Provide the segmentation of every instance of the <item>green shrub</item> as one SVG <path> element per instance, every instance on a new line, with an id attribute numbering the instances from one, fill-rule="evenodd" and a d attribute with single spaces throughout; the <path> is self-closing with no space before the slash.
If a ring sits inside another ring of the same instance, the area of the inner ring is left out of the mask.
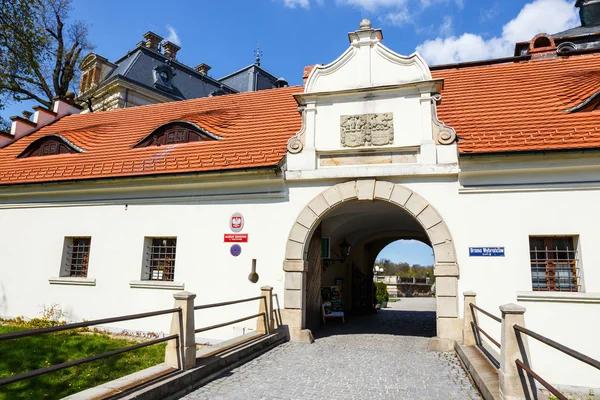
<path id="1" fill-rule="evenodd" d="M 389 299 L 389 294 L 387 290 L 387 286 L 385 283 L 381 282 L 377 282 L 376 285 L 376 299 L 378 303 L 387 302 Z"/>

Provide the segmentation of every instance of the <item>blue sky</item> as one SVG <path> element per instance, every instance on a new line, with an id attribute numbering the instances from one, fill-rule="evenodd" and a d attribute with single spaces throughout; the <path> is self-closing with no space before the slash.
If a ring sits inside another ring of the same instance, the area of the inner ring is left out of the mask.
<path id="1" fill-rule="evenodd" d="M 419 264 L 424 266 L 433 265 L 434 260 L 432 248 L 421 242 L 414 240 L 400 240 L 389 244 L 383 249 L 378 256 L 377 259 L 381 259 L 385 258 L 397 263 L 400 262 L 408 262 L 410 265 Z"/>
<path id="2" fill-rule="evenodd" d="M 385 45 L 402 54 L 409 54 L 417 50 L 432 64 L 491 58 L 511 55 L 516 41 L 528 40 L 536 34 L 543 31 L 554 33 L 580 24 L 573 1 L 561 0 L 255 0 L 220 0 L 170 1 L 138 0 L 95 2 L 74 0 L 72 18 L 86 21 L 90 26 L 90 41 L 96 45 L 95 52 L 113 61 L 133 49 L 144 33 L 150 30 L 181 45 L 178 60 L 193 67 L 203 62 L 213 66 L 210 75 L 217 78 L 254 62 L 253 51 L 259 42 L 263 53 L 262 66 L 275 75 L 285 77 L 290 84 L 302 84 L 303 66 L 318 63 L 328 63 L 338 57 L 348 46 L 347 32 L 357 29 L 362 18 L 371 18 L 374 27 L 383 29 Z M 6 117 L 17 114 L 34 104 L 10 106 L 1 114 Z"/>

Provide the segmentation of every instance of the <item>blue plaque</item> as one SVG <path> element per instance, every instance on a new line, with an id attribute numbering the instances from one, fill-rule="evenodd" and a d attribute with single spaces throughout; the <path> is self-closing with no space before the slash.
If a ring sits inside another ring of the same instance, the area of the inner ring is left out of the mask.
<path id="1" fill-rule="evenodd" d="M 231 246 L 230 251 L 231 255 L 235 257 L 239 256 L 241 253 L 242 249 L 240 245 L 239 244 L 235 244 Z"/>
<path id="2" fill-rule="evenodd" d="M 504 247 L 469 247 L 469 255 L 472 257 L 505 257 L 505 251 Z"/>

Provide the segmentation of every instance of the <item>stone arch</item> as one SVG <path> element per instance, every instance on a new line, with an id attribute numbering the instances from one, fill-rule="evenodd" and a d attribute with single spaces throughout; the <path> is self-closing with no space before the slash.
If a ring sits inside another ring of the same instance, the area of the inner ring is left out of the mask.
<path id="1" fill-rule="evenodd" d="M 448 347 L 453 340 L 458 340 L 463 336 L 458 319 L 458 283 L 459 271 L 454 244 L 448 227 L 434 207 L 417 193 L 402 185 L 374 179 L 358 179 L 334 185 L 315 197 L 300 213 L 291 229 L 286 245 L 284 268 L 285 273 L 284 322 L 289 327 L 292 340 L 304 341 L 309 340 L 310 332 L 304 329 L 304 309 L 306 282 L 308 242 L 317 227 L 330 211 L 349 201 L 372 201 L 377 200 L 390 202 L 411 215 L 423 228 L 430 240 L 434 253 L 434 273 L 436 277 L 437 315 L 437 330 L 438 348 Z"/>

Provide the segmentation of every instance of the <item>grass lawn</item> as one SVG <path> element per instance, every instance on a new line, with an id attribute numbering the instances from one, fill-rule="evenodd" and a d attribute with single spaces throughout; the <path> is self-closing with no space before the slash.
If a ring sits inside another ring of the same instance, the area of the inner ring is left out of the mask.
<path id="1" fill-rule="evenodd" d="M 80 391 L 163 362 L 166 342 L 133 351 L 62 370 L 0 387 L 0 400 L 25 399 L 58 399 Z M 84 334 L 67 331 L 53 334 L 46 334 L 0 342 L 0 378 L 6 377 L 73 360 L 128 346 L 137 343 L 126 339 L 117 339 L 101 334 Z M 24 328 L 0 325 L 0 334 L 23 330 Z"/>

